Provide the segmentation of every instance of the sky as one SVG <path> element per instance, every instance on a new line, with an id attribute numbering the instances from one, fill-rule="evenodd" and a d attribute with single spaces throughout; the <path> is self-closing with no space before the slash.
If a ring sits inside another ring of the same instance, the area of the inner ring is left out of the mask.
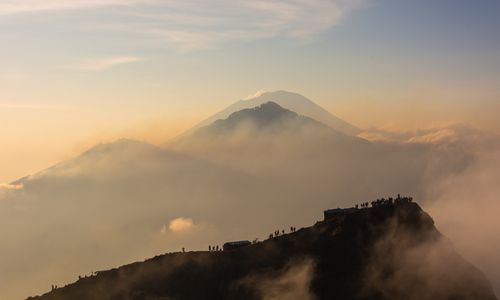
<path id="1" fill-rule="evenodd" d="M 287 90 L 303 94 L 336 115 L 361 128 L 380 127 L 405 130 L 452 122 L 462 122 L 500 134 L 500 87 L 500 2 L 496 0 L 292 0 L 288 1 L 198 0 L 173 1 L 168 0 L 0 0 L 0 166 L 0 183 L 12 181 L 75 155 L 97 142 L 123 137 L 130 137 L 160 143 L 172 137 L 237 100 L 261 90 Z"/>

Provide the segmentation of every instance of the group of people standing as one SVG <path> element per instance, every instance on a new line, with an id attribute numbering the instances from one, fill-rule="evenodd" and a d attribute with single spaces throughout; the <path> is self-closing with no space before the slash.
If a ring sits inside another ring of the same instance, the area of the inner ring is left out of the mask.
<path id="1" fill-rule="evenodd" d="M 358 205 L 357 203 L 354 208 L 366 208 L 370 207 L 370 203 L 372 208 L 373 207 L 377 207 L 387 205 L 399 204 L 406 203 L 410 203 L 414 200 L 413 199 L 412 197 L 403 197 L 399 194 L 398 193 L 397 198 L 393 199 L 392 197 L 387 198 L 387 199 L 383 198 L 374 200 L 369 203 L 370 202 L 365 202 Z"/>
<path id="2" fill-rule="evenodd" d="M 277 230 L 270 234 L 269 235 L 269 239 L 271 239 L 275 237 L 277 237 L 281 235 L 285 235 L 285 233 L 286 233 L 284 229 L 282 230 Z M 290 233 L 296 232 L 296 227 L 292 226 L 290 228 Z"/>
<path id="3" fill-rule="evenodd" d="M 220 248 L 219 245 L 214 246 L 210 245 L 209 244 L 208 248 L 210 252 L 217 251 L 221 251 L 223 250 L 221 246 Z"/>

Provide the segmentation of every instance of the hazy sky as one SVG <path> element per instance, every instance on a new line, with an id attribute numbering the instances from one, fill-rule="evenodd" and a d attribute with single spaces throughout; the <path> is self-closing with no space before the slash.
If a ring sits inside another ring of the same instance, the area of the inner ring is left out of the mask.
<path id="1" fill-rule="evenodd" d="M 394 128 L 416 128 L 444 122 L 468 122 L 500 133 L 500 123 L 497 119 L 500 108 L 500 0 L 292 0 L 288 1 L 198 0 L 0 0 L 0 182 L 6 182 L 46 167 L 75 153 L 97 141 L 123 136 L 141 138 L 156 142 L 168 138 L 235 101 L 259 90 L 287 90 L 301 93 L 342 118 L 360 127 L 387 126 Z"/>

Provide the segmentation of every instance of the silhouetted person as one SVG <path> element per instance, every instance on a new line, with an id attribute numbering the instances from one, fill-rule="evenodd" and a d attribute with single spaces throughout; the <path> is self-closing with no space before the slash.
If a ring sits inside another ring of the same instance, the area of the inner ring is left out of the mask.
<path id="1" fill-rule="evenodd" d="M 185 252 L 185 248 L 182 248 L 182 252 Z"/>
<path id="2" fill-rule="evenodd" d="M 209 252 L 212 251 L 212 247 L 211 246 L 207 247 L 209 248 Z"/>

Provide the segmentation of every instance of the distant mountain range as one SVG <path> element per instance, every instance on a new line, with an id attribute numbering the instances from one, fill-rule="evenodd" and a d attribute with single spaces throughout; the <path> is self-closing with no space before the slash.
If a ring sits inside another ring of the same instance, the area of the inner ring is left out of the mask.
<path id="1" fill-rule="evenodd" d="M 190 135 L 200 128 L 209 125 L 218 120 L 228 118 L 232 113 L 246 109 L 260 106 L 262 104 L 269 102 L 274 102 L 282 107 L 297 113 L 301 115 L 309 117 L 318 121 L 334 129 L 347 135 L 357 135 L 360 131 L 358 128 L 335 116 L 302 95 L 285 91 L 276 91 L 274 92 L 266 92 L 254 98 L 246 100 L 240 100 L 221 111 L 201 122 L 186 132 L 183 136 Z"/>
<path id="2" fill-rule="evenodd" d="M 435 182 L 466 167 L 472 157 L 460 147 L 436 147 L 432 144 L 410 144 L 369 142 L 333 126 L 331 116 L 315 118 L 304 111 L 296 111 L 278 101 L 268 101 L 269 97 L 301 106 L 290 99 L 310 105 L 302 96 L 286 92 L 262 94 L 255 106 L 238 110 L 194 130 L 191 134 L 174 140 L 164 148 L 137 141 L 122 139 L 112 143 L 97 145 L 74 158 L 14 182 L 15 189 L 3 191 L 0 203 L 0 269 L 5 276 L 0 281 L 0 299 L 15 299 L 45 291 L 50 283 L 61 284 L 72 280 L 78 274 L 87 274 L 96 269 L 109 268 L 163 252 L 167 249 L 199 249 L 211 242 L 248 236 L 263 236 L 271 228 L 282 224 L 305 225 L 327 206 L 348 206 L 358 199 L 399 192 L 422 198 L 427 180 Z M 178 232 L 170 228 L 170 222 L 179 218 L 191 220 L 187 229 Z"/>
<path id="3" fill-rule="evenodd" d="M 151 259 L 84 277 L 74 283 L 54 290 L 40 297 L 28 298 L 35 300 L 60 300 L 73 299 L 90 300 L 149 299 L 216 300 L 233 299 L 246 300 L 269 299 L 291 299 L 390 300 L 401 299 L 416 300 L 496 300 L 492 288 L 483 274 L 463 259 L 444 239 L 434 226 L 433 220 L 415 203 L 391 203 L 371 208 L 336 210 L 329 214 L 326 220 L 294 232 L 286 231 L 264 241 L 232 250 L 211 252 L 207 251 L 179 252 L 157 256 Z"/>

